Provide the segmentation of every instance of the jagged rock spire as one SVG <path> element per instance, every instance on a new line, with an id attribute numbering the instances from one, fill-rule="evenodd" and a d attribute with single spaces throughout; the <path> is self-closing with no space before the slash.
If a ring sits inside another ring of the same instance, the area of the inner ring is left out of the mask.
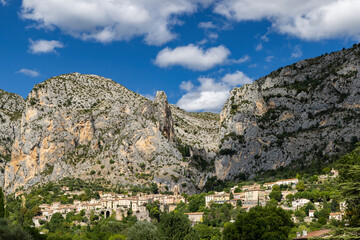
<path id="1" fill-rule="evenodd" d="M 169 104 L 167 100 L 167 96 L 164 91 L 157 91 L 157 92 L 156 96 L 154 100 L 154 104 L 155 104 L 157 109 L 156 114 L 157 119 L 159 120 L 159 125 L 158 123 L 159 130 L 163 133 L 165 137 L 171 140 L 174 138 L 174 123 L 172 117 L 171 110 Z"/>

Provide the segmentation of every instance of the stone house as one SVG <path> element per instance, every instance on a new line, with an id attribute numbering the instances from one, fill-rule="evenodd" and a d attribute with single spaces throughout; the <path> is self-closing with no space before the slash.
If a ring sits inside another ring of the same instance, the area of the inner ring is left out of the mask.
<path id="1" fill-rule="evenodd" d="M 297 199 L 293 201 L 292 200 L 292 205 L 294 208 L 298 208 L 302 207 L 311 201 L 307 199 Z"/>
<path id="2" fill-rule="evenodd" d="M 272 182 L 263 184 L 263 188 L 264 187 L 268 189 L 270 189 L 275 185 L 293 185 L 297 186 L 296 185 L 299 181 L 299 180 L 295 178 L 296 179 L 286 179 L 275 181 L 277 182 Z"/>
<path id="3" fill-rule="evenodd" d="M 265 194 L 265 190 L 259 189 L 255 189 L 253 190 L 246 190 L 245 193 L 245 197 L 244 204 L 247 205 L 247 204 L 254 205 L 260 204 L 261 205 L 265 205 L 266 201 Z"/>
<path id="4" fill-rule="evenodd" d="M 194 213 L 185 213 L 185 216 L 186 214 L 193 225 L 194 225 L 199 222 L 202 222 L 203 221 L 204 213 L 205 212 L 196 212 Z"/>
<path id="5" fill-rule="evenodd" d="M 335 219 L 334 220 L 342 221 L 343 217 L 343 213 L 339 212 L 334 212 L 336 213 L 330 213 L 329 218 L 329 220 Z"/>
<path id="6" fill-rule="evenodd" d="M 226 203 L 229 199 L 230 201 L 230 194 L 229 194 L 222 192 L 217 192 L 217 193 L 210 195 L 206 196 L 205 199 L 206 207 L 208 207 L 209 208 L 211 203 L 222 204 Z"/>

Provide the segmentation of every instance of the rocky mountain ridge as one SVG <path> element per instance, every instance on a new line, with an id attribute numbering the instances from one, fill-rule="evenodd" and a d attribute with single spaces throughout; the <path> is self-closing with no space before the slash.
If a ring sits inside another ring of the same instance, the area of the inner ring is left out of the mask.
<path id="1" fill-rule="evenodd" d="M 179 126 L 175 128 L 171 109 L 164 92 L 158 92 L 156 98 L 152 101 L 127 89 L 121 85 L 109 79 L 93 75 L 82 75 L 78 73 L 73 73 L 52 78 L 35 86 L 28 96 L 25 107 L 21 117 L 19 132 L 14 138 L 11 154 L 11 161 L 6 164 L 4 188 L 11 193 L 16 189 L 22 188 L 26 189 L 39 183 L 58 180 L 64 177 L 78 177 L 89 181 L 101 178 L 113 184 L 118 184 L 123 186 L 139 184 L 143 185 L 155 182 L 164 187 L 171 188 L 178 184 L 188 191 L 195 191 L 204 176 L 196 167 L 185 161 L 178 149 L 179 144 L 174 131 L 183 131 Z"/>
<path id="2" fill-rule="evenodd" d="M 20 120 L 22 112 L 25 106 L 25 102 L 23 98 L 16 94 L 10 93 L 0 90 L 0 186 L 3 186 L 5 179 L 5 165 L 11 160 L 11 156 L 12 146 L 14 140 L 19 131 Z"/>
<path id="3" fill-rule="evenodd" d="M 250 175 L 259 171 L 274 169 L 292 164 L 300 166 L 308 164 L 312 161 L 329 161 L 335 155 L 346 151 L 350 144 L 357 142 L 360 136 L 360 73 L 360 48 L 357 44 L 353 48 L 298 62 L 292 65 L 279 69 L 249 85 L 233 89 L 221 112 L 220 129 L 221 146 L 216 161 L 216 176 L 221 179 L 233 179 L 243 172 Z"/>
<path id="4" fill-rule="evenodd" d="M 135 185 L 149 185 L 155 181 L 162 190 L 171 190 L 178 185 L 181 191 L 192 192 L 200 191 L 210 176 L 223 180 L 232 180 L 243 174 L 250 176 L 257 172 L 296 164 L 305 165 L 313 161 L 330 161 L 332 157 L 347 150 L 348 146 L 359 139 L 360 89 L 360 48 L 357 44 L 353 48 L 302 61 L 275 71 L 249 85 L 233 89 L 220 114 L 210 113 L 189 113 L 168 103 L 165 92 L 158 92 L 153 102 L 113 81 L 99 76 L 74 73 L 51 78 L 35 86 L 25 101 L 19 96 L 0 91 L 0 142 L 1 160 L 0 185 L 10 192 L 66 177 L 75 177 L 90 181 L 101 179 L 111 184 L 124 186 Z"/>

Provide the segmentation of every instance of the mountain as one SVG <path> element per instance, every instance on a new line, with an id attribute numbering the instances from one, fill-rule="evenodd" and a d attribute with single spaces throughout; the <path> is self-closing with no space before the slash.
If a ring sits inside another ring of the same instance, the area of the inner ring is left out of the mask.
<path id="1" fill-rule="evenodd" d="M 25 106 L 25 101 L 21 96 L 11 93 L 6 92 L 0 89 L 0 187 L 2 187 L 4 183 L 5 177 L 4 173 L 6 163 L 10 161 L 11 157 L 11 152 L 13 141 L 15 138 L 19 131 L 20 120 L 22 112 Z"/>
<path id="2" fill-rule="evenodd" d="M 52 78 L 35 86 L 28 96 L 20 122 L 19 131 L 15 136 L 12 148 L 11 161 L 6 165 L 4 186 L 7 191 L 11 192 L 21 187 L 26 189 L 35 184 L 58 180 L 65 177 L 75 177 L 87 180 L 103 179 L 114 184 L 120 184 L 124 186 L 156 182 L 171 189 L 177 184 L 188 191 L 195 191 L 205 174 L 190 162 L 182 161 L 183 157 L 179 150 L 182 139 L 176 136 L 184 136 L 183 143 L 196 144 L 188 128 L 198 128 L 200 134 L 207 121 L 213 123 L 214 119 L 205 120 L 207 114 L 190 114 L 174 108 L 174 117 L 164 92 L 158 92 L 153 102 L 148 99 L 127 89 L 121 85 L 109 79 L 93 75 L 82 75 L 78 73 L 73 73 Z M 174 123 L 174 119 L 185 118 L 184 123 Z M 206 158 L 206 149 L 202 155 Z M 203 148 L 200 140 L 198 146 Z"/>
<path id="3" fill-rule="evenodd" d="M 269 75 L 259 79 L 252 84 L 233 89 L 221 112 L 220 129 L 220 142 L 221 146 L 216 161 L 216 176 L 220 179 L 233 179 L 244 173 L 250 175 L 262 170 L 276 169 L 282 166 L 295 165 L 302 166 L 314 161 L 329 161 L 332 156 L 348 150 L 349 146 L 358 141 L 360 134 L 360 73 L 360 48 L 357 44 L 353 48 L 336 52 L 315 58 L 301 61 L 273 72 Z"/>
<path id="4" fill-rule="evenodd" d="M 231 180 L 243 175 L 252 176 L 258 172 L 288 166 L 303 166 L 316 162 L 321 163 L 329 161 L 338 154 L 346 153 L 360 136 L 359 120 L 360 108 L 359 98 L 360 90 L 360 49 L 357 44 L 353 48 L 298 62 L 277 70 L 251 84 L 233 89 L 220 114 L 210 113 L 189 113 L 168 103 L 165 92 L 158 91 L 154 102 L 109 79 L 93 75 L 84 75 L 77 73 L 67 74 L 51 78 L 35 86 L 25 101 L 19 96 L 0 91 L 0 138 L 1 163 L 0 184 L 9 192 L 68 177 L 79 178 L 89 181 L 102 180 L 106 184 L 115 184 L 125 186 L 158 184 L 161 190 L 172 190 L 176 186 L 189 193 L 200 191 L 210 177 L 225 180 Z"/>

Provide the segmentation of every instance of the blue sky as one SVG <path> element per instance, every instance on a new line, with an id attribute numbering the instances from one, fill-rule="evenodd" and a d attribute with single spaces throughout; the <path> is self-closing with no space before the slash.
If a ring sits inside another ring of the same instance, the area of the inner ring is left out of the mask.
<path id="1" fill-rule="evenodd" d="M 280 67 L 308 58 L 350 47 L 360 39 L 360 2 L 356 0 L 331 0 L 325 1 L 299 0 L 217 0 L 59 0 L 0 0 L 0 53 L 1 89 L 19 94 L 25 98 L 34 85 L 54 76 L 66 73 L 76 72 L 99 75 L 110 78 L 130 89 L 151 98 L 159 90 L 163 90 L 167 93 L 169 101 L 189 111 L 220 111 L 230 89 L 252 81 Z"/>

